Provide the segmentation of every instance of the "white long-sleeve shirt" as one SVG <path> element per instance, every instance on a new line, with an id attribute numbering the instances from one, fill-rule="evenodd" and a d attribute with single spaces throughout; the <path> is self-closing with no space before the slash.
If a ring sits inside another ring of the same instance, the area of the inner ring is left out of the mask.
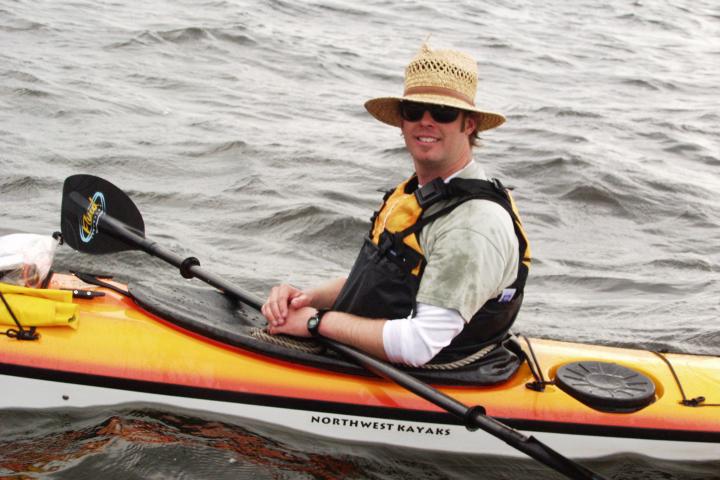
<path id="1" fill-rule="evenodd" d="M 410 318 L 393 320 L 385 323 L 383 330 L 383 345 L 388 359 L 394 363 L 401 363 L 413 366 L 421 366 L 433 358 L 439 351 L 450 343 L 464 328 L 465 322 L 461 315 L 456 310 L 419 303 L 416 316 Z"/>

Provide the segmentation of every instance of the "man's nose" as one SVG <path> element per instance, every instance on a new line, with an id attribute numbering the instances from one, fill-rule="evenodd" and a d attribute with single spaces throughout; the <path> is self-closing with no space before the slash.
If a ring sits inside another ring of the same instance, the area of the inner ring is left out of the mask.
<path id="1" fill-rule="evenodd" d="M 421 119 L 420 118 L 420 123 L 424 125 L 434 124 L 435 122 L 430 113 L 428 110 L 425 110 Z"/>

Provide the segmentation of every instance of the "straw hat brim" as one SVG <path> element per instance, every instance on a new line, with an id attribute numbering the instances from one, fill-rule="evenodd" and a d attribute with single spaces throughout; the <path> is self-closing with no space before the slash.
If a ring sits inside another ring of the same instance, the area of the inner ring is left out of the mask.
<path id="1" fill-rule="evenodd" d="M 381 97 L 368 100 L 364 105 L 368 112 L 374 117 L 380 121 L 393 126 L 400 127 L 402 119 L 399 113 L 399 103 L 404 100 L 432 104 L 455 107 L 465 111 L 470 112 L 474 115 L 478 124 L 477 131 L 483 131 L 498 127 L 506 120 L 504 116 L 500 114 L 481 110 L 470 106 L 461 100 L 446 96 L 441 95 L 421 94 L 415 94 L 402 97 Z"/>

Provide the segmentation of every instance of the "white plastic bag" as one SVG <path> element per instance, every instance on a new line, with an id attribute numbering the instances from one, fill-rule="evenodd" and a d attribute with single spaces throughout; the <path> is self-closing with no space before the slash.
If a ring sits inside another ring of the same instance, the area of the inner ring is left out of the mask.
<path id="1" fill-rule="evenodd" d="M 36 288 L 41 286 L 52 266 L 55 252 L 58 243 L 53 237 L 34 234 L 11 234 L 0 237 L 0 281 L 16 285 Z"/>

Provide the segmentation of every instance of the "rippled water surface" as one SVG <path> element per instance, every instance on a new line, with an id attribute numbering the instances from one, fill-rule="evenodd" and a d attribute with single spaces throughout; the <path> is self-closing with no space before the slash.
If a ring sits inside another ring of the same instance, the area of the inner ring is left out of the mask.
<path id="1" fill-rule="evenodd" d="M 245 2 L 241 1 L 0 1 L 0 229 L 48 233 L 58 228 L 62 182 L 67 175 L 86 172 L 105 177 L 128 192 L 143 212 L 148 235 L 172 249 L 199 257 L 205 266 L 260 296 L 278 280 L 306 286 L 347 272 L 380 193 L 412 173 L 398 131 L 373 120 L 361 106 L 368 97 L 401 94 L 403 68 L 429 33 L 433 46 L 460 48 L 478 57 L 481 77 L 477 105 L 506 114 L 508 123 L 486 134 L 474 157 L 491 173 L 513 186 L 536 257 L 517 330 L 526 335 L 720 355 L 720 174 L 720 7 L 712 0 L 627 1 L 355 2 L 338 0 Z M 288 432 L 152 410 L 121 409 L 85 414 L 50 411 L 33 416 L 32 431 L 15 424 L 0 436 L 0 474 L 64 478 L 234 478 L 241 475 L 262 478 L 471 478 L 480 467 L 504 478 L 537 478 L 533 462 L 512 464 L 489 458 L 426 457 L 409 452 L 325 443 L 315 451 Z M 110 270 L 125 280 L 173 277 L 169 267 L 136 251 L 93 259 L 62 248 L 56 267 Z M 666 464 L 628 456 L 600 466 L 614 478 L 712 478 L 718 466 Z M 3 426 L 16 417 L 2 411 Z"/>

